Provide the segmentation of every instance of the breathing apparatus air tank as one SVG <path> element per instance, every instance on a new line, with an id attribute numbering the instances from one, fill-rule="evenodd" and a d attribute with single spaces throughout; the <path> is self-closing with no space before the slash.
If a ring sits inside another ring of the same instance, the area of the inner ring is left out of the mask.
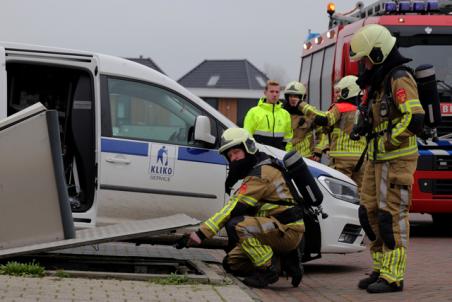
<path id="1" fill-rule="evenodd" d="M 433 66 L 427 64 L 418 66 L 415 70 L 415 76 L 418 87 L 419 99 L 423 108 L 425 112 L 424 124 L 431 128 L 436 128 L 440 124 L 441 120 L 441 116 L 440 103 L 437 88 L 437 84 L 435 71 Z"/>
<path id="2" fill-rule="evenodd" d="M 310 171 L 302 156 L 295 151 L 291 151 L 286 154 L 283 159 L 283 162 L 288 174 L 295 184 L 302 198 L 304 203 L 308 206 L 318 206 L 322 203 L 323 199 L 323 195 L 316 181 Z"/>

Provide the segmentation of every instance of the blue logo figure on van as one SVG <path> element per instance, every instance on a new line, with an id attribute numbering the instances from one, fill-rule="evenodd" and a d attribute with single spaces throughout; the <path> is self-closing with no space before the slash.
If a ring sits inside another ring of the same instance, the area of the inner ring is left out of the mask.
<path id="1" fill-rule="evenodd" d="M 163 166 L 163 163 L 166 167 L 168 164 L 168 151 L 167 151 L 165 146 L 162 146 L 158 151 L 157 160 L 157 164 L 160 161 Z M 166 159 L 165 164 L 163 159 L 164 155 L 166 155 Z"/>
<path id="2" fill-rule="evenodd" d="M 152 180 L 163 181 L 168 182 L 174 174 L 174 170 L 175 166 L 177 150 L 175 146 L 169 145 L 165 145 L 154 143 L 150 145 L 149 164 L 148 172 Z"/>

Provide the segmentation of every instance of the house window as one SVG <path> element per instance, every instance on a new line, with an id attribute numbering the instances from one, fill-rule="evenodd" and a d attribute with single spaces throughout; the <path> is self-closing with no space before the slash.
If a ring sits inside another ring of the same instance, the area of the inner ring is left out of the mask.
<path id="1" fill-rule="evenodd" d="M 264 79 L 260 76 L 257 76 L 255 77 L 260 86 L 263 88 L 266 86 L 266 83 Z"/>
<path id="2" fill-rule="evenodd" d="M 217 110 L 218 110 L 218 99 L 214 98 L 204 98 L 202 99 L 210 105 Z"/>
<path id="3" fill-rule="evenodd" d="M 207 83 L 207 86 L 215 86 L 217 83 L 220 77 L 219 75 L 214 75 L 210 77 Z"/>

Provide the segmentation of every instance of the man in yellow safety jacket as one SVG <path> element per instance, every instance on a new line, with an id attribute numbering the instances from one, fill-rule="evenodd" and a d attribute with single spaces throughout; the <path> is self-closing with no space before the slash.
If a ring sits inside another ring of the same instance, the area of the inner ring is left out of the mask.
<path id="1" fill-rule="evenodd" d="M 257 106 L 251 108 L 247 113 L 244 120 L 244 126 L 257 142 L 275 147 L 284 150 L 289 151 L 293 148 L 291 142 L 292 138 L 291 120 L 290 115 L 286 110 L 282 108 L 282 104 L 279 100 L 280 90 L 279 82 L 268 80 L 264 91 L 265 97 L 259 99 Z"/>

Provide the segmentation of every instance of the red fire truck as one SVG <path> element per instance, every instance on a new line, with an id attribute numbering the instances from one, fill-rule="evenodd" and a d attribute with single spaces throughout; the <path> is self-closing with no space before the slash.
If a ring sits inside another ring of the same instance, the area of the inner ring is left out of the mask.
<path id="1" fill-rule="evenodd" d="M 334 13 L 334 4 L 330 3 L 327 10 L 330 16 L 329 30 L 305 41 L 299 78 L 300 82 L 307 84 L 309 101 L 318 108 L 327 110 L 332 100 L 333 92 L 333 84 L 344 76 L 352 74 L 357 75 L 364 69 L 356 62 L 350 62 L 349 53 L 351 36 L 364 25 L 375 23 L 384 25 L 396 36 L 400 52 L 406 57 L 413 59 L 408 65 L 414 68 L 423 64 L 431 64 L 435 67 L 442 112 L 442 122 L 438 128 L 436 138 L 418 142 L 420 156 L 414 182 L 411 212 L 432 214 L 434 223 L 444 226 L 452 225 L 452 35 L 452 1 L 438 1 L 434 0 L 418 1 L 390 1 L 379 1 L 364 8 L 360 1 L 354 10 L 345 14 Z"/>

